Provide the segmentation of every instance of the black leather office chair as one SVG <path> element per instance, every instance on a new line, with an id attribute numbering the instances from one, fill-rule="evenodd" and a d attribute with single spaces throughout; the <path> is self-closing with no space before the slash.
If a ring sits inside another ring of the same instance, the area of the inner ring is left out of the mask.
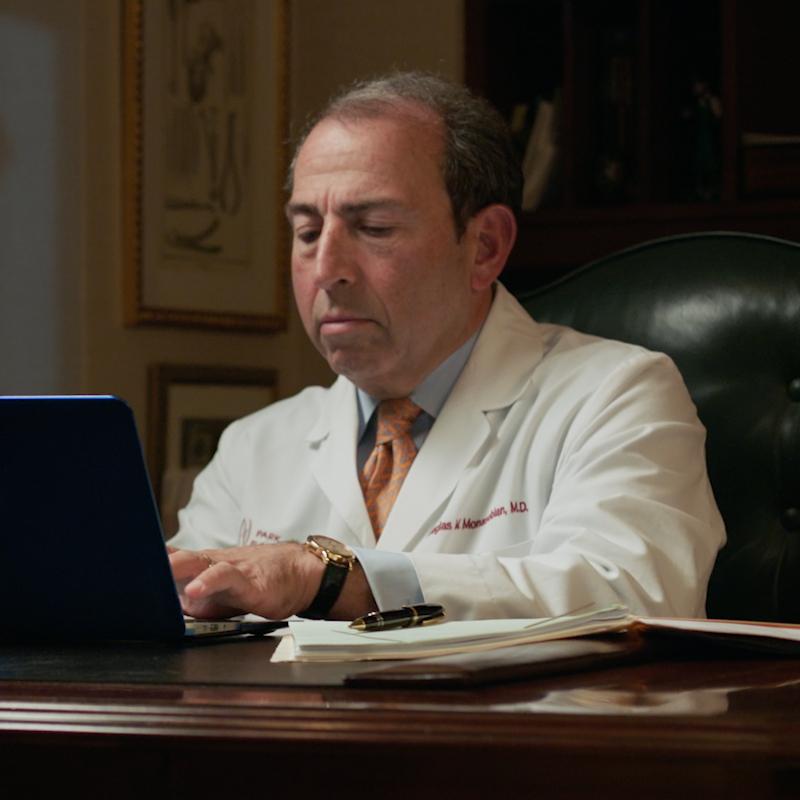
<path id="1" fill-rule="evenodd" d="M 711 482 L 727 528 L 728 544 L 720 553 L 709 586 L 707 610 L 712 617 L 800 622 L 800 245 L 767 237 L 736 233 L 704 233 L 666 238 L 646 243 L 596 261 L 543 288 L 518 296 L 535 319 L 565 324 L 585 332 L 634 343 L 669 354 L 680 369 L 708 432 L 707 455 Z"/>

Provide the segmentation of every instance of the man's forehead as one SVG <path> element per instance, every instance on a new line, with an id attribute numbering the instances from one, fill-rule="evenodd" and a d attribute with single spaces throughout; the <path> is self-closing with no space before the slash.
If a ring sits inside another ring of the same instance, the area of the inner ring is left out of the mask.
<path id="1" fill-rule="evenodd" d="M 317 213 L 316 204 L 321 202 L 343 212 L 354 213 L 372 208 L 397 208 L 415 204 L 420 192 L 446 194 L 441 168 L 442 158 L 442 139 L 434 118 L 394 114 L 354 119 L 329 117 L 319 122 L 307 137 L 297 156 L 292 183 L 292 195 L 286 209 L 290 218 L 296 214 Z"/>
<path id="2" fill-rule="evenodd" d="M 398 159 L 430 160 L 432 166 L 439 170 L 443 151 L 442 123 L 430 112 L 410 112 L 353 117 L 332 116 L 324 118 L 311 130 L 298 153 L 294 169 L 293 179 L 324 169 L 341 167 L 375 173 L 392 172 Z"/>

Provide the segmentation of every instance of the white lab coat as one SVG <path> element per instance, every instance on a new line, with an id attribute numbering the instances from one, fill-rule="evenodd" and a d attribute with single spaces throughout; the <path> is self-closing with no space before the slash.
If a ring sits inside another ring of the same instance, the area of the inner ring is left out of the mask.
<path id="1" fill-rule="evenodd" d="M 560 614 L 594 604 L 626 603 L 633 611 L 654 615 L 703 616 L 707 581 L 725 532 L 706 475 L 703 430 L 681 378 L 670 359 L 635 346 L 590 337 L 561 326 L 535 323 L 503 287 L 498 285 L 493 305 L 469 360 L 412 465 L 377 546 L 359 488 L 355 460 L 358 423 L 354 384 L 341 377 L 328 389 L 313 387 L 231 425 L 222 437 L 217 455 L 197 480 L 189 506 L 180 514 L 180 531 L 172 543 L 189 548 L 304 539 L 309 533 L 323 533 L 352 545 L 405 552 L 412 558 L 426 601 L 444 604 L 451 619 L 477 617 L 530 617 Z"/>

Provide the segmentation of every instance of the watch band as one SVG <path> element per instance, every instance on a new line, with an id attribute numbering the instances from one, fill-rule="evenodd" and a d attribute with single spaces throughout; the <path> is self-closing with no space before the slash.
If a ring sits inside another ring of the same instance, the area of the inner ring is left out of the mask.
<path id="1" fill-rule="evenodd" d="M 345 581 L 356 560 L 350 548 L 338 541 L 326 536 L 311 535 L 305 540 L 304 547 L 325 563 L 325 568 L 319 588 L 310 606 L 297 616 L 312 619 L 323 619 L 327 617 L 338 599 L 344 586 Z"/>
<path id="2" fill-rule="evenodd" d="M 325 567 L 321 583 L 318 591 L 310 606 L 298 616 L 310 619 L 323 619 L 327 616 L 341 594 L 344 584 L 350 570 L 347 566 L 328 562 Z"/>

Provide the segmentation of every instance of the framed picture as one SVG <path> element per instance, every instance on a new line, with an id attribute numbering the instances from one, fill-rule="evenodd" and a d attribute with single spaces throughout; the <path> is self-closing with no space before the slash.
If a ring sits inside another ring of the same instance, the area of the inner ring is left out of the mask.
<path id="1" fill-rule="evenodd" d="M 287 0 L 123 0 L 123 142 L 124 308 L 126 325 L 165 324 L 234 330 L 275 331 L 286 327 L 288 230 L 283 211 L 283 185 L 287 162 Z"/>
<path id="2" fill-rule="evenodd" d="M 177 531 L 177 513 L 189 500 L 194 479 L 212 458 L 223 430 L 233 421 L 268 405 L 277 399 L 277 379 L 275 370 L 205 366 L 157 364 L 150 367 L 148 374 L 148 452 L 154 491 L 160 508 L 165 534 L 168 538 Z"/>

